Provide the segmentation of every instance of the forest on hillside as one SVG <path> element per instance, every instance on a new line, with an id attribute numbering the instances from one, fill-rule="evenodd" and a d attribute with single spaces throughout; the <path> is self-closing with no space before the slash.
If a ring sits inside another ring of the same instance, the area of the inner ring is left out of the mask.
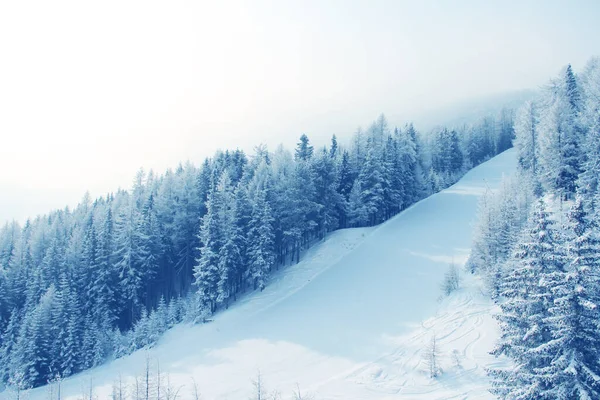
<path id="1" fill-rule="evenodd" d="M 328 147 L 314 148 L 306 134 L 301 136 L 293 152 L 280 147 L 272 151 L 259 145 L 250 156 L 239 150 L 218 152 L 198 166 L 188 162 L 161 174 L 139 170 L 130 189 L 118 191 L 93 200 L 87 194 L 75 209 L 66 208 L 30 219 L 22 226 L 15 222 L 6 224 L 0 231 L 0 381 L 22 389 L 46 384 L 152 344 L 168 329 L 180 321 L 201 322 L 245 292 L 264 289 L 273 270 L 298 261 L 303 251 L 335 229 L 377 225 L 418 201 L 452 184 L 472 167 L 511 147 L 513 136 L 513 111 L 505 109 L 499 115 L 487 117 L 475 124 L 454 129 L 442 127 L 424 136 L 411 125 L 392 129 L 383 114 L 366 129 L 356 131 L 348 148 L 341 146 L 334 135 Z"/>
<path id="2" fill-rule="evenodd" d="M 502 333 L 493 354 L 509 361 L 510 367 L 489 368 L 494 394 L 503 399 L 600 399 L 600 224 L 600 71 L 600 59 L 592 58 L 580 74 L 575 74 L 569 65 L 547 84 L 538 99 L 527 103 L 517 112 L 515 120 L 515 146 L 518 152 L 519 174 L 497 194 L 488 194 L 483 200 L 469 267 L 484 277 L 491 295 L 501 308 L 497 317 Z"/>

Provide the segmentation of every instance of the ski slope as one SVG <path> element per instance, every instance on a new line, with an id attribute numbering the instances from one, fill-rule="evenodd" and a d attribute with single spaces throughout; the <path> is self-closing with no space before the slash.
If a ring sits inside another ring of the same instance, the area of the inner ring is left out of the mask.
<path id="1" fill-rule="evenodd" d="M 382 225 L 372 228 L 348 229 L 335 232 L 305 253 L 303 261 L 276 274 L 265 291 L 250 294 L 225 311 L 215 315 L 213 322 L 197 326 L 181 324 L 169 331 L 154 348 L 141 351 L 65 380 L 61 388 L 63 398 L 78 398 L 87 391 L 91 377 L 98 399 L 109 398 L 112 383 L 120 374 L 125 381 L 142 372 L 147 356 L 160 363 L 160 368 L 173 387 L 180 388 L 179 399 L 192 399 L 192 376 L 204 399 L 248 399 L 252 392 L 252 380 L 259 370 L 266 388 L 280 392 L 283 399 L 290 398 L 296 384 L 319 399 L 468 399 L 490 398 L 484 368 L 496 361 L 488 354 L 498 333 L 491 317 L 494 307 L 484 294 L 477 278 L 463 274 L 463 288 L 441 301 L 440 285 L 451 261 L 462 265 L 468 256 L 478 199 L 485 190 L 498 188 L 503 176 L 512 174 L 516 167 L 515 152 L 510 150 L 470 171 L 455 185 L 416 204 Z M 442 375 L 435 379 L 428 378 L 422 358 L 423 351 L 434 333 L 439 342 Z M 30 400 L 47 398 L 47 388 L 38 388 L 30 393 Z"/>

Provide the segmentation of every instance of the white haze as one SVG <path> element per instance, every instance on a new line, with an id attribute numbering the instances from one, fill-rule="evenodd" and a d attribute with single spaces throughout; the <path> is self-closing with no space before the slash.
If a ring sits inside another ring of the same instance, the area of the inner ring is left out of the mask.
<path id="1" fill-rule="evenodd" d="M 56 1 L 5 1 L 0 6 L 0 222 L 14 218 L 18 220 L 68 204 L 74 205 L 88 189 L 94 197 L 129 185 L 138 167 L 161 171 L 187 159 L 196 163 L 219 148 L 240 148 L 250 151 L 256 143 L 293 145 L 300 134 L 305 132 L 316 144 L 323 144 L 334 133 L 344 137 L 385 111 L 393 125 L 424 117 L 458 102 L 499 93 L 538 87 L 569 61 L 578 70 L 589 56 L 600 53 L 599 3 L 595 1 L 345 1 L 138 1 Z"/>

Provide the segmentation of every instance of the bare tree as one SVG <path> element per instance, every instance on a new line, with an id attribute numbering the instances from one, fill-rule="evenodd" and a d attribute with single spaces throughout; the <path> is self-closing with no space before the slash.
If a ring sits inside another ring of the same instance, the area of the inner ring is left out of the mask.
<path id="1" fill-rule="evenodd" d="M 30 388 L 27 384 L 24 378 L 24 374 L 22 372 L 18 372 L 9 377 L 8 385 L 5 392 L 8 396 L 8 399 L 15 400 L 26 400 L 28 397 L 28 391 Z"/>
<path id="2" fill-rule="evenodd" d="M 451 263 L 448 270 L 444 276 L 444 280 L 442 284 L 442 290 L 444 295 L 447 296 L 459 289 L 460 285 L 460 275 L 458 267 L 453 263 Z"/>
<path id="3" fill-rule="evenodd" d="M 48 380 L 47 390 L 48 392 L 49 400 L 61 400 L 61 388 L 62 378 L 59 372 L 52 377 L 52 378 Z"/>
<path id="4" fill-rule="evenodd" d="M 253 395 L 250 400 L 266 400 L 266 394 L 267 396 L 266 390 L 263 383 L 261 373 L 258 369 L 257 376 L 252 382 L 254 389 Z"/>
<path id="5" fill-rule="evenodd" d="M 193 377 L 191 377 L 193 385 L 192 386 L 192 390 L 193 400 L 201 400 L 201 396 L 199 391 L 197 383 Z"/>
<path id="6" fill-rule="evenodd" d="M 125 396 L 123 383 L 122 376 L 120 373 L 118 376 L 118 380 L 114 381 L 112 387 L 112 400 L 125 400 L 124 397 Z"/>
<path id="7" fill-rule="evenodd" d="M 91 376 L 90 375 L 88 383 L 86 388 L 82 381 L 82 399 L 87 400 L 97 400 L 97 397 L 94 391 L 93 377 Z"/>
<path id="8" fill-rule="evenodd" d="M 158 360 L 157 361 L 157 365 L 156 384 L 156 400 L 161 400 L 161 383 L 162 379 L 160 369 L 160 364 Z"/>
<path id="9" fill-rule="evenodd" d="M 132 400 L 141 400 L 141 396 L 142 388 L 141 379 L 137 374 L 134 378 L 134 381 L 131 388 L 131 394 Z"/>
<path id="10" fill-rule="evenodd" d="M 170 379 L 170 376 L 167 372 L 166 379 L 166 380 L 165 400 L 176 400 L 178 396 L 180 391 L 183 387 L 183 385 L 181 385 L 177 387 L 176 388 L 172 386 Z"/>
<path id="11" fill-rule="evenodd" d="M 435 378 L 439 376 L 441 372 L 438 364 L 439 354 L 439 350 L 435 334 L 434 334 L 429 344 L 424 351 L 423 358 L 430 378 Z"/>
<path id="12" fill-rule="evenodd" d="M 57 400 L 61 400 L 61 392 L 62 378 L 60 374 L 61 373 L 57 373 L 55 377 L 55 381 L 57 386 Z"/>
<path id="13" fill-rule="evenodd" d="M 301 392 L 299 384 L 297 382 L 296 387 L 296 388 L 297 389 L 293 390 L 293 399 L 296 400 L 314 400 L 314 395 L 312 394 L 303 393 Z"/>
<path id="14" fill-rule="evenodd" d="M 146 358 L 145 367 L 142 379 L 143 400 L 150 400 L 151 381 L 150 372 L 150 358 L 148 353 L 146 353 Z"/>

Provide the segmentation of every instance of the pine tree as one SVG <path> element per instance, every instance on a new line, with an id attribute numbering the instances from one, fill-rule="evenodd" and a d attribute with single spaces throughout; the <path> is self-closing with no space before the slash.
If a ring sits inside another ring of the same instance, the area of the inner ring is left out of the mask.
<path id="1" fill-rule="evenodd" d="M 599 191 L 600 161 L 600 59 L 594 58 L 587 65 L 582 79 L 583 83 L 584 99 L 582 112 L 580 118 L 580 123 L 585 132 L 585 138 L 583 141 L 582 150 L 584 154 L 584 162 L 582 166 L 582 171 L 577 182 L 578 187 L 578 191 L 582 196 L 582 200 L 587 208 L 591 209 L 594 205 L 592 201 L 593 196 Z"/>
<path id="2" fill-rule="evenodd" d="M 568 66 L 563 72 L 559 79 L 552 83 L 545 93 L 545 102 L 540 113 L 539 135 L 540 139 L 540 165 L 546 187 L 551 190 L 557 191 L 564 198 L 570 198 L 575 192 L 575 184 L 581 169 L 583 158 L 581 147 L 581 131 L 577 120 L 580 104 L 579 90 L 570 66 Z"/>
<path id="3" fill-rule="evenodd" d="M 548 320 L 549 314 L 548 310 L 552 305 L 554 300 L 551 288 L 556 276 L 564 272 L 564 258 L 558 238 L 552 228 L 550 219 L 544 203 L 541 200 L 537 207 L 529 230 L 519 243 L 514 254 L 514 260 L 508 263 L 510 270 L 506 272 L 502 292 L 505 302 L 501 304 L 502 313 L 498 317 L 502 333 L 498 344 L 492 354 L 508 356 L 516 365 L 512 370 L 493 369 L 489 371 L 493 379 L 493 393 L 503 398 L 537 399 L 544 398 L 544 393 L 552 387 L 546 378 L 545 371 L 552 363 L 552 354 L 547 351 L 552 340 L 552 328 Z"/>
<path id="4" fill-rule="evenodd" d="M 339 150 L 338 145 L 337 138 L 335 134 L 332 137 L 331 142 L 331 146 L 329 152 L 329 154 L 330 158 L 334 159 L 337 158 Z"/>
<path id="5" fill-rule="evenodd" d="M 384 204 L 384 192 L 383 183 L 384 177 L 382 171 L 382 161 L 377 152 L 376 148 L 371 145 L 368 151 L 366 160 L 364 165 L 357 180 L 360 182 L 361 192 L 361 201 L 365 208 L 368 215 L 370 226 L 380 222 L 382 209 Z"/>
<path id="6" fill-rule="evenodd" d="M 315 202 L 316 196 L 316 192 L 314 172 L 309 164 L 305 162 L 298 162 L 294 167 L 293 173 L 291 174 L 287 194 L 287 205 L 288 209 L 285 213 L 286 223 L 287 228 L 283 233 L 286 238 L 286 242 L 291 245 L 292 251 L 292 261 L 295 255 L 296 262 L 299 261 L 301 248 L 305 245 L 316 232 L 318 225 L 317 221 L 322 205 Z"/>
<path id="7" fill-rule="evenodd" d="M 236 293 L 243 289 L 244 285 L 244 277 L 247 272 L 249 263 L 248 256 L 248 243 L 247 239 L 249 235 L 250 223 L 252 215 L 252 204 L 249 192 L 249 186 L 253 184 L 252 182 L 244 183 L 240 182 L 236 188 L 234 193 L 235 199 L 235 230 L 232 231 L 232 238 L 239 254 L 238 267 L 235 271 L 235 276 L 233 282 L 234 286 L 233 288 L 234 302 L 236 299 Z M 265 182 L 258 185 L 266 184 Z"/>
<path id="8" fill-rule="evenodd" d="M 2 341 L 0 347 L 0 381 L 4 382 L 8 381 L 13 371 L 17 366 L 12 362 L 15 358 L 13 351 L 18 339 L 20 321 L 19 320 L 19 313 L 17 309 L 14 309 L 11 314 L 6 327 L 2 334 Z"/>
<path id="9" fill-rule="evenodd" d="M 295 155 L 295 159 L 299 161 L 306 161 L 312 158 L 313 152 L 314 151 L 313 146 L 310 145 L 310 142 L 306 134 L 302 134 L 296 148 Z"/>
<path id="10" fill-rule="evenodd" d="M 529 171 L 534 177 L 537 172 L 539 152 L 539 146 L 536 129 L 536 114 L 535 103 L 528 101 L 519 109 L 516 117 L 514 129 L 515 131 L 515 140 L 514 144 L 517 150 L 519 166 L 524 170 Z"/>
<path id="11" fill-rule="evenodd" d="M 275 263 L 274 236 L 272 225 L 273 219 L 270 206 L 266 200 L 266 193 L 263 191 L 259 191 L 254 203 L 248 236 L 248 251 L 249 263 L 246 278 L 253 288 L 263 290 L 266 283 L 266 277 L 273 267 Z"/>
<path id="12" fill-rule="evenodd" d="M 504 108 L 500 111 L 498 124 L 497 128 L 495 148 L 495 153 L 498 154 L 512 147 L 512 142 L 515 137 L 514 124 L 514 113 L 512 109 Z"/>
<path id="13" fill-rule="evenodd" d="M 117 320 L 119 312 L 118 309 L 116 289 L 118 285 L 118 277 L 117 272 L 114 268 L 114 263 L 113 256 L 115 251 L 114 242 L 114 224 L 110 204 L 106 208 L 106 213 L 101 231 L 98 234 L 98 248 L 94 264 L 95 268 L 92 272 L 93 279 L 91 280 L 87 293 L 92 302 L 93 306 L 91 311 L 94 315 L 94 319 L 99 322 L 104 332 L 110 331 Z M 64 286 L 67 286 L 66 281 Z"/>
<path id="14" fill-rule="evenodd" d="M 242 270 L 242 255 L 239 246 L 240 240 L 239 235 L 239 231 L 236 219 L 235 200 L 229 181 L 228 174 L 225 173 L 217 189 L 222 197 L 221 202 L 221 216 L 222 244 L 219 249 L 218 258 L 219 277 L 217 303 L 227 305 L 229 297 L 237 290 L 237 278 Z"/>
<path id="15" fill-rule="evenodd" d="M 220 279 L 219 260 L 219 253 L 223 240 L 222 228 L 220 219 L 222 205 L 220 204 L 221 198 L 216 187 L 214 187 L 209 194 L 206 206 L 207 212 L 202 219 L 202 225 L 200 233 L 200 238 L 202 245 L 199 251 L 200 255 L 198 262 L 194 270 L 194 283 L 197 288 L 197 294 L 200 307 L 205 307 L 212 313 L 216 310 L 218 293 L 218 284 Z"/>
<path id="16" fill-rule="evenodd" d="M 114 255 L 115 263 L 115 267 L 119 274 L 120 284 L 126 305 L 126 313 L 123 317 L 122 326 L 129 327 L 137 318 L 142 302 L 142 294 L 144 286 L 144 272 L 143 268 L 145 260 L 149 258 L 148 250 L 144 245 L 147 239 L 142 229 L 142 218 L 141 214 L 135 205 L 137 203 L 133 199 L 130 203 L 125 205 L 119 213 L 115 226 L 115 251 Z"/>
<path id="17" fill-rule="evenodd" d="M 62 322 L 66 327 L 66 336 L 64 339 L 64 344 L 59 343 L 60 349 L 60 370 L 63 376 L 69 376 L 81 370 L 82 366 L 82 347 L 84 327 L 84 319 L 77 294 L 71 289 L 66 277 L 63 278 L 60 288 L 62 294 L 62 298 L 65 303 L 63 311 L 66 315 L 66 320 Z"/>
<path id="18" fill-rule="evenodd" d="M 337 191 L 340 196 L 340 201 L 338 205 L 338 213 L 340 220 L 340 225 L 342 228 L 347 226 L 348 222 L 348 204 L 350 196 L 350 193 L 354 184 L 355 177 L 350 162 L 350 156 L 348 152 L 344 150 L 339 167 L 339 175 Z"/>
<path id="19" fill-rule="evenodd" d="M 573 235 L 568 249 L 571 262 L 567 272 L 554 274 L 552 291 L 554 300 L 547 323 L 552 326 L 552 339 L 543 350 L 552 354 L 551 364 L 539 372 L 547 382 L 551 382 L 551 387 L 544 395 L 551 398 L 580 399 L 591 399 L 600 398 L 600 362 L 598 358 L 600 351 L 600 330 L 598 323 L 600 316 L 600 243 L 598 235 L 598 228 L 589 221 L 583 207 L 582 201 L 578 197 L 569 214 L 569 221 Z"/>
<path id="20" fill-rule="evenodd" d="M 351 191 L 349 196 L 348 207 L 348 221 L 349 225 L 353 227 L 357 227 L 366 226 L 369 222 L 369 216 L 367 208 L 363 202 L 361 182 L 357 179 L 354 183 Z"/>
<path id="21" fill-rule="evenodd" d="M 408 124 L 404 130 L 398 130 L 395 136 L 397 144 L 397 161 L 398 165 L 396 168 L 399 172 L 401 179 L 397 184 L 402 185 L 403 191 L 403 206 L 406 207 L 414 203 L 420 199 L 422 190 L 420 186 L 422 185 L 419 168 L 419 164 L 416 137 L 417 134 L 412 124 Z"/>
<path id="22" fill-rule="evenodd" d="M 177 211 L 174 216 L 174 236 L 173 240 L 175 257 L 176 261 L 174 266 L 180 281 L 178 291 L 183 291 L 188 289 L 192 283 L 193 273 L 199 253 L 200 243 L 198 235 L 200 228 L 201 218 L 206 212 L 206 202 L 212 185 L 218 183 L 210 177 L 213 171 L 205 162 L 199 175 L 196 172 L 195 168 L 189 163 L 177 171 L 177 192 L 176 196 Z M 210 180 L 209 184 L 206 179 Z"/>
<path id="23" fill-rule="evenodd" d="M 312 166 L 315 190 L 315 202 L 318 206 L 317 227 L 319 237 L 323 238 L 325 234 L 337 228 L 339 224 L 339 219 L 338 212 L 341 199 L 337 192 L 338 180 L 337 172 L 335 167 L 334 160 L 330 157 L 325 149 L 320 152 L 312 159 Z"/>

